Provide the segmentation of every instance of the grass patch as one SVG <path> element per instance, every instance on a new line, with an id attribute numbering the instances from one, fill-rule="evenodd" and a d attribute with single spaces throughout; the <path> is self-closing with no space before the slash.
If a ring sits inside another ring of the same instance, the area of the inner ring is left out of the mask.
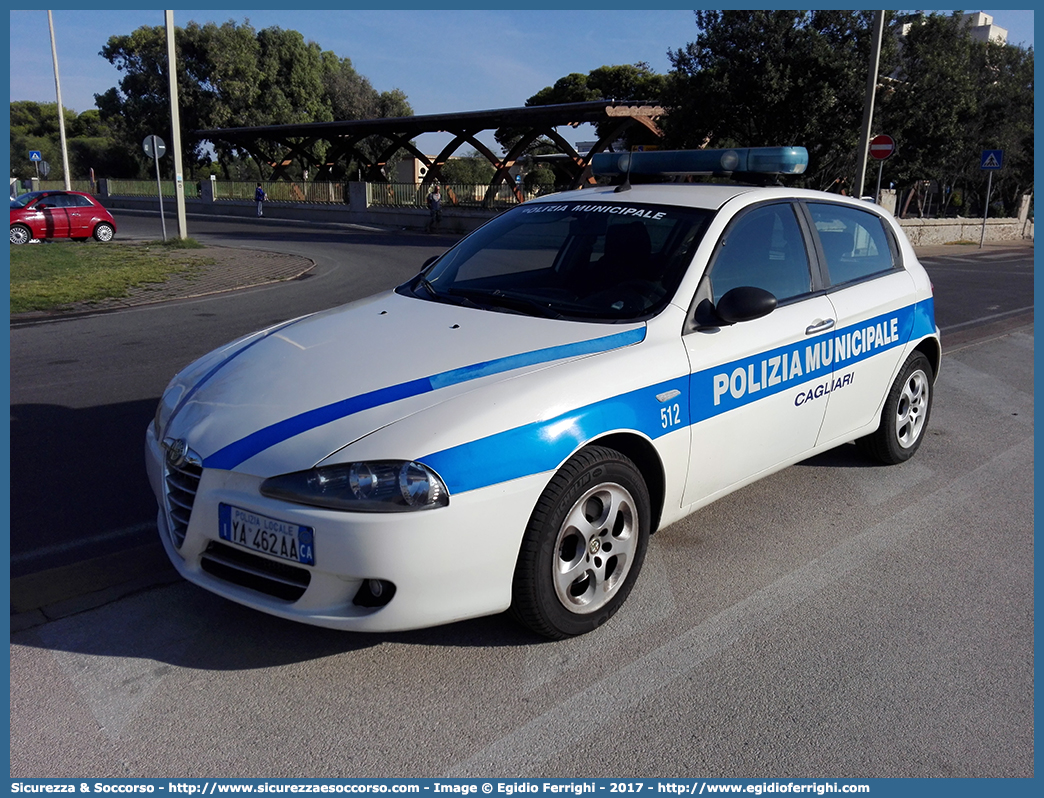
<path id="1" fill-rule="evenodd" d="M 130 289 L 151 284 L 161 284 L 174 275 L 190 275 L 206 263 L 197 255 L 192 255 L 182 250 L 201 247 L 195 240 L 189 246 L 179 238 L 177 246 L 169 242 L 135 243 L 81 243 L 69 241 L 54 241 L 31 245 L 11 246 L 10 310 L 12 314 L 36 310 L 48 310 L 71 304 L 126 297 Z"/>

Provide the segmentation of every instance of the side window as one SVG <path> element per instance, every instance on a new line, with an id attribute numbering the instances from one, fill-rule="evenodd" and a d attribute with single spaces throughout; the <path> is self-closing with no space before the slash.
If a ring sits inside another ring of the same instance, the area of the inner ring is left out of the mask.
<path id="1" fill-rule="evenodd" d="M 809 203 L 808 207 L 824 252 L 831 283 L 835 285 L 860 279 L 893 269 L 896 265 L 889 236 L 880 217 L 873 213 L 841 205 Z"/>
<path id="2" fill-rule="evenodd" d="M 90 200 L 86 197 L 78 195 L 68 195 L 68 201 L 69 207 L 94 207 Z"/>
<path id="3" fill-rule="evenodd" d="M 741 286 L 753 286 L 769 291 L 781 302 L 809 292 L 811 288 L 809 260 L 803 235 L 791 204 L 776 204 L 757 208 L 745 214 L 731 225 L 725 234 L 710 272 L 712 299 L 715 303 L 730 289 Z"/>

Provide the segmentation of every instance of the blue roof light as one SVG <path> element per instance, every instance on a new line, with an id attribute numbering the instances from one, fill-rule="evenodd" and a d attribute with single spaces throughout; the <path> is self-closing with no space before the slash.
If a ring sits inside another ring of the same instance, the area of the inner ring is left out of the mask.
<path id="1" fill-rule="evenodd" d="M 804 147 L 758 147 L 708 150 L 648 151 L 626 153 L 598 153 L 593 156 L 591 163 L 593 174 L 598 175 L 707 175 L 737 173 L 772 175 L 792 175 L 804 173 L 808 163 L 808 153 Z"/>

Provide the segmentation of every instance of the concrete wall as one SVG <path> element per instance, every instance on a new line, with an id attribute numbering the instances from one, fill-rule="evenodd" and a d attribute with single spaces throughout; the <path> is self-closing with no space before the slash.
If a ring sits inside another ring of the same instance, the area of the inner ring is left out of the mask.
<path id="1" fill-rule="evenodd" d="M 914 246 L 920 246 L 961 242 L 995 241 L 1034 240 L 1033 219 L 1029 218 L 1030 196 L 1025 194 L 1022 199 L 1018 218 L 987 218 L 984 231 L 982 219 L 960 217 L 936 219 L 900 219 L 899 223 Z"/>
<path id="2" fill-rule="evenodd" d="M 430 218 L 427 209 L 367 207 L 365 183 L 349 183 L 349 205 L 307 204 L 269 201 L 265 206 L 265 217 L 318 223 L 349 224 L 383 229 L 424 230 Z M 973 241 L 977 243 L 982 233 L 982 219 L 957 218 L 940 219 L 903 219 L 898 221 L 915 246 Z M 204 181 L 202 199 L 186 199 L 186 213 L 201 213 L 211 216 L 256 217 L 255 202 L 242 200 L 212 200 L 209 183 Z M 1025 197 L 1019 218 L 987 219 L 985 241 L 1033 240 L 1033 220 L 1028 218 L 1029 197 Z M 466 234 L 503 211 L 457 208 L 444 204 L 441 231 L 453 234 Z M 114 197 L 103 194 L 99 192 L 99 198 L 107 208 L 159 211 L 159 200 L 155 197 Z M 173 198 L 164 198 L 164 212 L 176 218 L 176 206 Z M 888 192 L 882 192 L 882 206 L 890 210 Z M 894 208 L 894 191 L 890 201 Z"/>

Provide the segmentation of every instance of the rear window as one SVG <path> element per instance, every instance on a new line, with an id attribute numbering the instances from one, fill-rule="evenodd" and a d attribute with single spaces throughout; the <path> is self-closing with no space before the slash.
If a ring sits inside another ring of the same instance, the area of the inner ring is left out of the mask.
<path id="1" fill-rule="evenodd" d="M 884 221 L 876 214 L 845 206 L 810 202 L 808 206 L 825 256 L 830 282 L 835 285 L 862 279 L 894 269 L 897 263 L 894 241 L 886 229 Z"/>

